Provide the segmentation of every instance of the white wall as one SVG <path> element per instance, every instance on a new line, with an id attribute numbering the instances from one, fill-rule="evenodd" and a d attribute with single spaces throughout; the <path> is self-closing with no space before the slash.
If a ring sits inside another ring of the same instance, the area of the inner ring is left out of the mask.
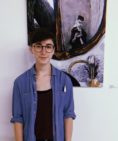
<path id="1" fill-rule="evenodd" d="M 117 101 L 118 97 L 118 63 L 117 54 L 118 50 L 117 41 L 117 35 L 118 27 L 117 29 L 118 21 L 118 10 L 117 6 L 118 4 L 117 0 L 108 0 L 107 19 L 107 32 L 105 50 L 105 83 L 104 88 L 98 88 L 94 89 L 86 88 L 74 88 L 75 108 L 77 117 L 74 123 L 73 141 L 118 141 L 118 109 L 117 111 L 118 103 Z M 32 63 L 31 57 L 27 50 L 26 12 L 25 0 L 1 0 L 0 9 L 0 141 L 14 141 L 13 134 L 13 130 L 12 126 L 9 122 L 11 115 L 11 103 L 12 89 L 14 78 L 29 67 Z M 31 58 L 31 63 L 28 62 Z"/>

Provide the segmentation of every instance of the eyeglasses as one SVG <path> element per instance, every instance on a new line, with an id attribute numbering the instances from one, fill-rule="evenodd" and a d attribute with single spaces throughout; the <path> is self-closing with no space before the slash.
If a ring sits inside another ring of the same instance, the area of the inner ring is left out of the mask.
<path id="1" fill-rule="evenodd" d="M 50 53 L 53 52 L 54 48 L 54 45 L 52 44 L 48 44 L 44 46 L 40 44 L 36 43 L 33 44 L 33 45 L 35 49 L 37 52 L 41 52 L 43 49 L 44 47 L 46 51 L 46 52 Z"/>

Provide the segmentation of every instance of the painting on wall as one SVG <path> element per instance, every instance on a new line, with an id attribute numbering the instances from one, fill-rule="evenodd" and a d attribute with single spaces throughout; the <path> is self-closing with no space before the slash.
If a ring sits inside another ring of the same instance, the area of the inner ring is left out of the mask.
<path id="1" fill-rule="evenodd" d="M 107 0 L 27 0 L 27 16 L 28 38 L 28 43 L 30 42 L 30 38 L 34 30 L 41 28 L 47 28 L 55 34 L 56 40 L 56 49 L 54 57 L 52 60 L 52 64 L 58 68 L 64 71 L 74 78 L 73 81 L 77 81 L 80 87 L 102 87 L 104 80 L 104 42 L 105 38 L 106 18 L 106 10 Z"/>

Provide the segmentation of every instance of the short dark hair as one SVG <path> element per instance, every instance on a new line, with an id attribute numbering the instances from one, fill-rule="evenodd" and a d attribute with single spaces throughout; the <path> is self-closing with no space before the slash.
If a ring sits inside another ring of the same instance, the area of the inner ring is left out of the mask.
<path id="1" fill-rule="evenodd" d="M 52 39 L 52 40 L 55 46 L 56 44 L 55 38 L 54 34 L 47 29 L 39 28 L 41 29 L 36 29 L 32 34 L 30 38 L 29 45 L 31 46 L 33 43 L 40 42 L 47 39 Z"/>
<path id="2" fill-rule="evenodd" d="M 78 15 L 78 19 L 81 19 L 79 20 L 84 21 L 84 17 L 80 15 Z"/>

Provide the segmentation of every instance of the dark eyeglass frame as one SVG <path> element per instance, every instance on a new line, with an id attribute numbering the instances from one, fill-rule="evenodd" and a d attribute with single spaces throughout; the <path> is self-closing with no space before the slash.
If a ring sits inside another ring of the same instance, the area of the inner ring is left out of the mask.
<path id="1" fill-rule="evenodd" d="M 37 50 L 35 51 L 40 52 L 44 49 L 42 48 L 45 48 L 46 52 L 51 53 L 54 51 L 54 45 L 52 44 L 48 44 L 44 46 L 38 43 L 33 43 L 32 46 Z"/>

